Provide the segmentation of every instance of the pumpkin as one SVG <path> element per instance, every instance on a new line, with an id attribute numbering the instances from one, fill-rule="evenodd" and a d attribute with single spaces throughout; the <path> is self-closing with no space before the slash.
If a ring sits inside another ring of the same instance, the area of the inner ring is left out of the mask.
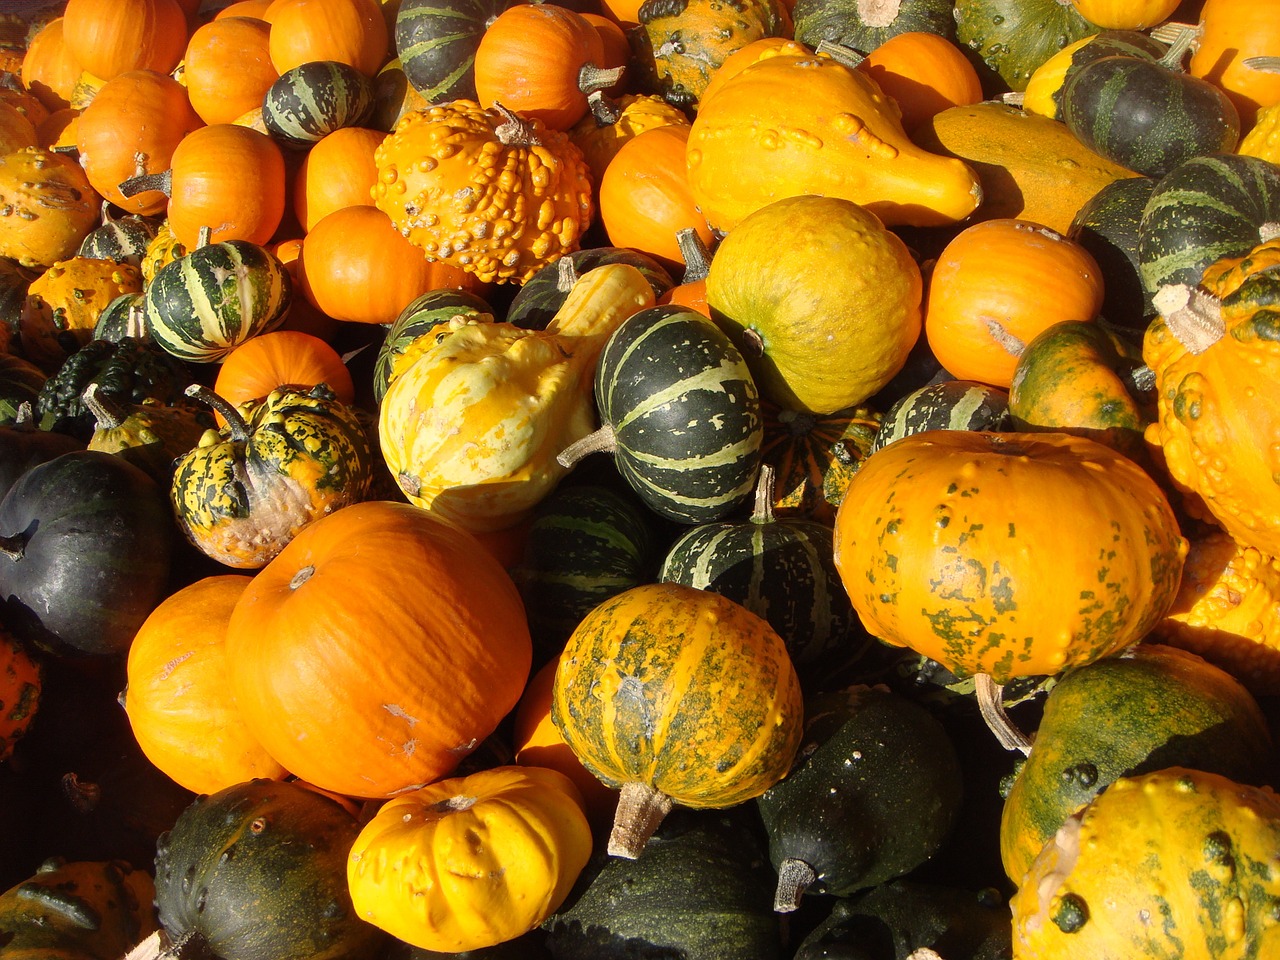
<path id="1" fill-rule="evenodd" d="M 1266 7 L 1236 0 L 1205 0 L 1199 8 L 1199 26 L 1187 70 L 1190 75 L 1205 79 L 1224 91 L 1234 104 L 1240 116 L 1242 130 L 1253 127 L 1259 109 L 1280 102 L 1280 76 L 1271 71 L 1253 68 L 1247 61 L 1256 56 L 1275 55 L 1274 21 L 1266 16 Z"/>
<path id="2" fill-rule="evenodd" d="M 1019 768 L 1004 802 L 1000 825 L 1000 850 L 1006 873 L 1018 885 L 1038 853 L 1073 812 L 1091 801 L 1119 778 L 1134 776 L 1172 765 L 1192 767 L 1251 783 L 1265 782 L 1272 750 L 1270 733 L 1259 706 L 1237 679 L 1193 654 L 1162 644 L 1149 642 L 1066 673 L 1050 690 L 1027 760 Z"/>
<path id="3" fill-rule="evenodd" d="M 373 110 L 373 87 L 370 79 L 354 67 L 340 61 L 315 60 L 302 63 L 285 71 L 271 85 L 264 96 L 261 119 L 266 129 L 282 146 L 294 150 L 306 150 L 335 130 L 348 126 L 357 127 L 365 125 Z"/>
<path id="4" fill-rule="evenodd" d="M 525 766 L 501 766 L 438 782 L 390 800 L 361 828 L 348 858 L 348 880 L 354 907 L 360 917 L 421 949 L 454 953 L 494 946 L 533 930 L 559 907 L 591 855 L 591 834 L 578 791 L 568 777 L 554 770 Z"/>
<path id="5" fill-rule="evenodd" d="M 960 430 L 999 431 L 1011 429 L 1007 391 L 974 381 L 948 379 L 919 387 L 900 396 L 884 414 L 870 446 L 871 454 L 906 436 L 931 430 Z"/>
<path id="6" fill-rule="evenodd" d="M 226 640 L 232 692 L 251 732 L 280 764 L 309 782 L 349 796 L 388 797 L 448 776 L 518 702 L 529 674 L 532 648 L 519 594 L 506 571 L 470 534 L 410 504 L 373 501 L 345 507 L 311 524 L 255 576 L 232 612 Z"/>
<path id="7" fill-rule="evenodd" d="M 1139 177 L 1114 181 L 1103 187 L 1078 210 L 1067 233 L 1068 237 L 1080 244 L 1092 255 L 1102 271 L 1105 289 L 1101 311 L 1103 317 L 1120 327 L 1133 330 L 1145 329 L 1154 310 L 1143 284 L 1139 260 L 1139 228 L 1143 211 L 1156 185 L 1155 179 Z"/>
<path id="8" fill-rule="evenodd" d="M 214 385 L 214 392 L 236 407 L 247 401 L 262 399 L 278 387 L 287 386 L 309 389 L 320 383 L 326 384 L 340 402 L 349 406 L 355 402 L 355 390 L 350 372 L 336 350 L 318 337 L 300 331 L 280 330 L 255 336 L 232 351 L 220 365 Z"/>
<path id="9" fill-rule="evenodd" d="M 422 249 L 428 258 L 451 263 L 487 282 L 528 279 L 542 266 L 576 250 L 595 210 L 587 170 L 579 151 L 563 133 L 498 108 L 484 109 L 475 101 L 458 100 L 405 116 L 374 153 L 380 179 L 373 190 L 375 203 L 409 241 Z"/>
<path id="10" fill-rule="evenodd" d="M 0 630 L 0 763 L 12 756 L 14 745 L 23 737 L 37 713 L 41 693 L 42 675 L 40 664 L 6 631 Z"/>
<path id="11" fill-rule="evenodd" d="M 68 0 L 63 16 L 63 39 L 69 54 L 87 71 L 106 81 L 128 71 L 145 70 L 166 74 L 177 66 L 185 50 L 188 34 L 185 15 L 176 0 Z"/>
<path id="12" fill-rule="evenodd" d="M 904 436 L 872 455 L 854 476 L 835 519 L 835 562 L 856 611 L 872 635 L 931 657 L 959 676 L 988 673 L 1000 684 L 1015 676 L 1053 674 L 1113 653 L 1140 639 L 1165 615 L 1176 594 L 1187 546 L 1163 491 L 1134 462 L 1096 441 L 1061 433 L 1038 434 L 943 430 Z M 1043 576 L 1043 549 L 1052 549 L 1054 577 Z M 1061 517 L 1071 516 L 1071 537 L 1062 536 Z M 1052 510 L 1044 511 L 1037 497 L 1051 496 Z"/>
<path id="13" fill-rule="evenodd" d="M 521 284 L 507 307 L 505 319 L 516 326 L 529 329 L 545 329 L 567 298 L 580 277 L 593 268 L 609 263 L 625 263 L 636 268 L 649 282 L 659 300 L 675 283 L 666 268 L 651 256 L 634 250 L 604 245 L 588 247 L 574 251 L 539 269 L 532 277 Z"/>
<path id="14" fill-rule="evenodd" d="M 133 214 L 116 217 L 106 215 L 102 223 L 85 236 L 77 252 L 77 256 L 115 260 L 140 268 L 142 259 L 158 228 L 159 221 Z"/>
<path id="15" fill-rule="evenodd" d="M 924 328 L 931 350 L 945 369 L 959 379 L 975 380 L 1008 389 L 1021 354 L 1031 339 L 1052 324 L 1063 320 L 1092 321 L 1097 317 L 1103 298 L 1104 282 L 1098 264 L 1083 247 L 1054 230 L 1029 221 L 1003 218 L 977 223 L 961 231 L 947 245 L 932 268 L 926 299 Z M 1043 295 L 1045 289 L 1055 290 L 1050 302 Z"/>
<path id="16" fill-rule="evenodd" d="M 189 99 L 194 110 L 206 124 L 231 123 L 247 111 L 261 106 L 264 96 L 280 74 L 271 61 L 268 45 L 271 25 L 264 20 L 243 16 L 220 16 L 196 29 L 189 38 L 184 58 L 184 75 Z"/>
<path id="17" fill-rule="evenodd" d="M 1087 20 L 1106 29 L 1121 29 L 1142 30 L 1162 23 L 1178 9 L 1180 0 L 1145 0 L 1135 3 L 1129 0 L 1072 0 L 1077 11 Z"/>
<path id="18" fill-rule="evenodd" d="M 674 583 L 635 586 L 598 605 L 584 618 L 566 644 L 555 675 L 552 716 L 559 732 L 588 770 L 621 792 L 608 853 L 634 859 L 674 803 L 695 808 L 724 808 L 758 796 L 786 774 L 800 741 L 803 709 L 799 683 L 782 639 L 766 621 L 725 597 Z"/>
<path id="19" fill-rule="evenodd" d="M 84 69 L 67 48 L 64 35 L 64 17 L 58 17 L 48 22 L 31 40 L 23 58 L 21 77 L 23 83 L 51 112 L 67 108 L 76 79 Z"/>
<path id="20" fill-rule="evenodd" d="M 1218 957 L 1228 950 L 1259 957 L 1269 955 L 1280 941 L 1280 929 L 1268 918 L 1280 889 L 1267 867 L 1280 840 L 1280 801 L 1269 787 L 1251 787 L 1212 773 L 1174 766 L 1140 776 L 1122 778 L 1067 822 L 1043 848 L 1012 900 L 1015 960 L 1052 957 L 1075 958 L 1176 952 L 1187 957 Z M 1142 923 L 1142 917 L 1161 917 L 1158 923 Z"/>
<path id="21" fill-rule="evenodd" d="M 861 403 L 882 388 L 902 368 L 921 331 L 921 273 L 905 244 L 867 208 L 842 198 L 802 196 L 775 201 L 748 215 L 728 233 L 715 252 L 706 280 L 707 302 L 713 319 L 725 330 L 746 359 L 763 396 L 782 406 L 823 415 Z M 858 256 L 820 272 L 808 268 L 831 243 L 858 252 Z"/>
<path id="22" fill-rule="evenodd" d="M 926 120 L 945 109 L 978 103 L 983 100 L 981 81 L 974 67 L 957 45 L 945 35 L 927 31 L 910 31 L 894 35 L 870 51 L 857 67 L 868 72 L 883 92 L 897 103 L 901 112 L 903 129 L 911 133 Z"/>
<path id="23" fill-rule="evenodd" d="M 1075 8 L 1069 0 L 956 0 L 955 9 L 956 39 L 962 47 L 968 47 L 982 64 L 983 88 L 1024 90 L 1033 71 L 1060 49 L 1096 30 Z"/>
<path id="24" fill-rule="evenodd" d="M 795 39 L 813 47 L 824 41 L 868 54 L 896 35 L 909 32 L 927 32 L 952 40 L 955 34 L 954 3 L 949 0 L 899 0 L 890 4 L 873 0 L 796 0 L 792 12 L 795 24 Z"/>
<path id="25" fill-rule="evenodd" d="M 90 184 L 104 198 L 127 212 L 151 215 L 164 212 L 167 196 L 160 189 L 147 189 L 126 197 L 119 187 L 121 183 L 143 174 L 160 173 L 171 167 L 173 154 L 181 139 L 204 123 L 192 108 L 184 86 L 167 75 L 148 70 L 135 70 L 121 74 L 106 82 L 91 104 L 84 108 L 76 122 L 76 144 L 81 164 Z"/>
<path id="26" fill-rule="evenodd" d="M 100 199 L 79 164 L 70 157 L 41 148 L 28 148 L 0 156 L 0 221 L 5 226 L 0 232 L 0 255 L 17 261 L 22 266 L 42 269 L 72 256 L 98 221 Z"/>
<path id="27" fill-rule="evenodd" d="M 398 57 L 387 62 L 373 78 L 374 106 L 367 126 L 385 133 L 390 132 L 405 114 L 429 106 L 429 102 L 410 84 Z"/>
<path id="28" fill-rule="evenodd" d="M 1157 60 L 1165 55 L 1168 48 L 1148 35 L 1137 30 L 1107 30 L 1080 39 L 1064 47 L 1039 66 L 1030 77 L 1022 98 L 1021 109 L 1053 119 L 1062 119 L 1060 111 L 1063 92 L 1068 77 L 1079 67 L 1104 56 L 1121 55 Z"/>
<path id="29" fill-rule="evenodd" d="M 203 553 L 233 568 L 261 568 L 308 524 L 364 497 L 372 476 L 372 454 L 362 427 L 352 410 L 338 400 L 326 384 L 306 388 L 282 386 L 272 390 L 265 398 L 235 407 L 204 387 L 189 388 L 188 392 L 219 412 L 226 423 L 221 432 L 207 431 L 196 445 L 175 464 L 170 496 L 181 529 Z"/>
<path id="30" fill-rule="evenodd" d="M 435 0 L 401 0 L 395 19 L 394 36 L 395 49 L 408 82 L 429 104 L 441 104 L 460 99 L 477 100 L 474 73 L 475 53 L 489 24 L 511 5 L 512 0 L 452 0 L 443 4 Z"/>
<path id="31" fill-rule="evenodd" d="M 379 347 L 373 374 L 373 398 L 380 405 L 390 383 L 424 351 L 448 334 L 449 321 L 458 316 L 490 321 L 494 320 L 490 304 L 465 290 L 446 289 L 430 290 L 417 297 L 406 306 L 390 325 Z"/>
<path id="32" fill-rule="evenodd" d="M 586 115 L 569 130 L 570 139 L 581 151 L 589 169 L 592 182 L 598 186 L 611 159 L 625 143 L 641 132 L 673 124 L 688 125 L 689 121 L 683 112 L 656 95 L 626 94 L 616 100 L 617 117 L 604 124 L 593 114 Z"/>
<path id="33" fill-rule="evenodd" d="M 4 100 L 0 100 L 0 153 L 6 154 L 19 149 L 37 146 L 36 127 L 18 109 Z"/>
<path id="34" fill-rule="evenodd" d="M 128 407 L 120 401 L 103 395 L 100 384 L 93 381 L 86 390 L 82 400 L 96 420 L 95 429 L 87 444 L 88 449 L 119 455 L 142 469 L 160 484 L 166 485 L 171 481 L 176 459 L 186 454 L 198 444 L 204 432 L 212 426 L 212 418 L 192 405 L 169 406 L 152 401 Z"/>
<path id="35" fill-rule="evenodd" d="M 975 172 L 963 162 L 918 148 L 903 131 L 896 107 L 864 72 L 854 70 L 829 57 L 774 56 L 748 66 L 726 82 L 698 111 L 690 132 L 687 156 L 689 179 L 695 201 L 713 228 L 726 233 L 757 208 L 784 197 L 812 194 L 845 199 L 864 206 L 887 225 L 942 226 L 960 221 L 978 208 L 983 193 Z M 760 110 L 769 111 L 769 128 L 760 129 Z M 751 170 L 768 171 L 767 176 L 750 174 Z"/>
<path id="36" fill-rule="evenodd" d="M 389 39 L 386 22 L 376 0 L 275 0 L 264 14 L 271 24 L 269 48 L 270 59 L 277 72 L 283 74 L 303 64 L 318 61 L 333 61 L 349 65 L 367 77 L 372 77 L 387 59 Z"/>
<path id="37" fill-rule="evenodd" d="M 254 779 L 196 799 L 157 841 L 155 868 L 155 904 L 162 931 L 154 935 L 152 951 L 164 944 L 188 943 L 213 955 L 258 960 L 290 955 L 318 960 L 370 960 L 384 946 L 382 933 L 356 916 L 346 882 L 345 858 L 361 827 L 356 818 L 340 803 L 301 783 Z"/>
<path id="38" fill-rule="evenodd" d="M 374 152 L 385 136 L 382 131 L 363 127 L 342 127 L 328 134 L 307 151 L 294 177 L 292 185 L 292 207 L 300 225 L 309 233 L 326 214 L 348 206 L 373 204 L 372 190 L 377 178 Z"/>
<path id="39" fill-rule="evenodd" d="M 229 574 L 204 577 L 172 593 L 150 613 L 131 642 L 127 660 L 127 684 L 120 698 L 134 735 L 148 759 L 173 780 L 195 793 L 209 794 L 254 778 L 282 779 L 287 772 L 270 758 L 248 731 L 229 692 L 225 645 L 226 627 L 235 604 L 249 582 L 249 576 Z"/>
<path id="40" fill-rule="evenodd" d="M 122 294 L 142 292 L 143 284 L 139 268 L 112 260 L 76 256 L 53 264 L 31 284 L 21 315 L 20 330 L 24 354 L 35 363 L 52 372 L 72 353 L 90 341 L 99 316 L 109 302 Z"/>

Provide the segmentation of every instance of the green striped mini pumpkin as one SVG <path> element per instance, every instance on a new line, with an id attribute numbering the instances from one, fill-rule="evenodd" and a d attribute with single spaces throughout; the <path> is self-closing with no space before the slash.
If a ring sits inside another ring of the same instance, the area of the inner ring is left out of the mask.
<path id="1" fill-rule="evenodd" d="M 870 447 L 872 454 L 891 443 L 909 435 L 930 430 L 974 430 L 997 431 L 1011 429 L 1007 392 L 975 381 L 949 380 L 923 386 L 901 397 L 887 411 Z"/>
<path id="2" fill-rule="evenodd" d="M 411 86 L 429 102 L 436 104 L 458 99 L 478 100 L 474 79 L 475 53 L 489 24 L 514 1 L 505 0 L 402 0 L 397 12 L 394 30 L 395 49 L 403 71 Z"/>
<path id="3" fill-rule="evenodd" d="M 373 373 L 373 397 L 379 405 L 387 389 L 398 373 L 409 365 L 436 337 L 428 341 L 423 339 L 437 327 L 458 316 L 464 316 L 487 322 L 493 322 L 492 307 L 480 297 L 462 290 L 438 289 L 421 294 L 406 306 L 389 327 L 376 357 Z"/>
<path id="4" fill-rule="evenodd" d="M 148 246 L 157 234 L 158 222 L 153 218 L 131 214 L 113 219 L 109 219 L 85 236 L 78 251 L 79 256 L 114 260 L 140 267 Z"/>
<path id="5" fill-rule="evenodd" d="M 253 336 L 271 330 L 281 323 L 291 295 L 291 278 L 282 263 L 264 247 L 244 240 L 231 240 L 203 246 L 161 268 L 146 289 L 145 318 L 154 342 L 181 360 L 197 362 L 217 361 Z"/>
<path id="6" fill-rule="evenodd" d="M 372 81 L 350 65 L 336 61 L 310 61 L 288 70 L 271 85 L 264 98 L 262 110 L 263 122 L 271 136 L 284 147 L 305 150 L 338 128 L 363 125 L 373 111 L 374 95 Z"/>
<path id="7" fill-rule="evenodd" d="M 760 462 L 763 431 L 759 394 L 743 356 L 714 322 L 689 309 L 676 306 L 659 306 L 643 310 L 626 320 L 608 340 L 596 368 L 595 393 L 599 414 L 612 433 L 616 467 L 646 505 L 667 520 L 695 524 L 720 520 L 749 502 Z"/>

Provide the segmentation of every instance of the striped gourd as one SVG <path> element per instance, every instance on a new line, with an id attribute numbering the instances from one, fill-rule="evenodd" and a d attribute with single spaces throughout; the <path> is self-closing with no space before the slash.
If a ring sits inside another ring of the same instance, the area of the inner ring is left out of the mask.
<path id="1" fill-rule="evenodd" d="M 543 329 L 563 304 L 577 277 L 598 266 L 608 263 L 626 263 L 635 267 L 651 282 L 656 300 L 660 298 L 676 284 L 666 269 L 649 255 L 629 248 L 605 246 L 585 248 L 569 253 L 539 269 L 530 279 L 524 282 L 510 302 L 505 319 L 516 326 L 529 329 Z"/>
<path id="2" fill-rule="evenodd" d="M 1154 311 L 1140 275 L 1138 247 L 1139 227 L 1144 209 L 1158 181 L 1147 177 L 1132 177 L 1113 181 L 1101 189 L 1078 210 L 1069 228 L 1068 237 L 1080 244 L 1095 258 L 1102 270 L 1105 281 L 1102 315 L 1115 325 L 1142 330 Z"/>
<path id="3" fill-rule="evenodd" d="M 286 71 L 268 89 L 263 101 L 262 119 L 270 135 L 283 146 L 305 150 L 338 128 L 362 125 L 372 113 L 374 102 L 372 81 L 350 65 L 336 61 L 310 61 Z"/>
<path id="4" fill-rule="evenodd" d="M 373 373 L 373 395 L 376 402 L 380 403 L 389 385 L 399 373 L 415 360 L 427 346 L 447 334 L 448 321 L 456 317 L 489 321 L 494 320 L 491 306 L 481 298 L 465 291 L 452 289 L 439 289 L 424 293 L 408 304 L 389 327 L 376 357 Z M 438 336 L 425 339 L 434 330 Z"/>
<path id="5" fill-rule="evenodd" d="M 797 517 L 830 524 L 850 479 L 870 452 L 883 415 L 862 405 L 827 415 L 820 415 L 781 407 L 763 399 L 762 408 L 764 426 L 762 458 L 775 472 L 773 508 L 777 517 Z"/>
<path id="6" fill-rule="evenodd" d="M 449 0 L 443 3 L 438 0 L 402 0 L 396 15 L 394 31 L 395 48 L 403 71 L 411 86 L 430 103 L 441 103 L 456 99 L 478 100 L 474 79 L 474 54 L 487 27 L 514 0 Z"/>
<path id="7" fill-rule="evenodd" d="M 108 259 L 132 264 L 139 267 L 151 241 L 155 238 L 159 224 L 155 219 L 132 214 L 108 220 L 85 236 L 78 251 L 78 256 Z"/>
<path id="8" fill-rule="evenodd" d="M 1140 270 L 1145 290 L 1152 295 L 1163 285 L 1178 283 L 1197 285 L 1206 267 L 1222 258 L 1242 256 L 1268 237 L 1262 235 L 1263 227 L 1280 221 L 1280 168 L 1268 161 L 1249 156 L 1224 154 L 1193 158 L 1160 179 L 1144 209 L 1139 227 L 1138 250 Z"/>
<path id="9" fill-rule="evenodd" d="M 903 437 L 929 430 L 976 430 L 997 431 L 1011 429 L 1007 394 L 1004 390 L 974 381 L 949 380 L 923 386 L 901 397 L 887 411 L 872 443 L 872 453 Z"/>
<path id="10" fill-rule="evenodd" d="M 291 294 L 290 275 L 281 262 L 264 247 L 240 239 L 203 246 L 161 268 L 147 287 L 145 305 L 146 321 L 155 342 L 179 359 L 196 362 L 216 361 L 250 338 L 274 328 L 281 322 Z"/>
<path id="11" fill-rule="evenodd" d="M 116 341 L 126 336 L 141 337 L 146 334 L 145 313 L 145 293 L 140 291 L 125 293 L 112 299 L 99 315 L 93 330 L 93 339 L 100 339 Z"/>
<path id="12" fill-rule="evenodd" d="M 704 316 L 681 306 L 661 306 L 642 311 L 623 323 L 607 343 L 596 368 L 595 393 L 598 411 L 612 435 L 617 468 L 647 506 L 665 518 L 684 523 L 704 523 L 721 519 L 749 502 L 760 462 L 763 430 L 758 391 L 743 356 L 720 328 Z"/>

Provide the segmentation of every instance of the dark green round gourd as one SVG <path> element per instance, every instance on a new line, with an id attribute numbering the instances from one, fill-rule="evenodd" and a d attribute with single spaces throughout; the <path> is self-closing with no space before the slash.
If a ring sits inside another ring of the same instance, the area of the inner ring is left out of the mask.
<path id="1" fill-rule="evenodd" d="M 826 41 L 867 54 L 892 37 L 904 32 L 929 32 L 951 39 L 955 37 L 954 0 L 903 0 L 897 3 L 876 2 L 872 0 L 797 0 L 792 12 L 795 39 L 812 47 Z"/>
<path id="2" fill-rule="evenodd" d="M 391 381 L 393 369 L 397 362 L 419 339 L 457 316 L 493 320 L 493 309 L 484 299 L 462 290 L 440 289 L 422 293 L 407 305 L 390 325 L 378 351 L 373 370 L 373 397 L 379 405 Z"/>
<path id="3" fill-rule="evenodd" d="M 489 947 L 468 951 L 444 953 L 415 947 L 399 940 L 394 940 L 385 955 L 384 960 L 556 960 L 544 947 L 545 934 L 538 928 L 517 938 Z"/>
<path id="4" fill-rule="evenodd" d="M 1240 126 L 1238 111 L 1220 87 L 1158 61 L 1129 56 L 1107 56 L 1092 61 L 1070 72 L 1062 89 L 1060 116 L 1074 135 L 1091 150 L 1124 167 L 1147 176 L 1161 177 L 1193 157 L 1234 151 L 1239 138 Z"/>
<path id="5" fill-rule="evenodd" d="M 680 523 L 705 523 L 723 518 L 749 502 L 760 462 L 763 431 L 758 391 L 740 351 L 713 321 L 687 308 L 660 305 L 639 311 L 621 324 L 606 343 L 596 366 L 594 391 L 604 433 L 611 441 L 618 470 L 647 506 L 662 517 Z"/>
<path id="6" fill-rule="evenodd" d="M 784 641 L 801 678 L 818 680 L 854 662 L 865 647 L 851 632 L 855 622 L 852 607 L 833 562 L 833 528 L 813 520 L 773 517 L 773 469 L 763 464 L 752 513 L 748 518 L 699 525 L 687 531 L 669 547 L 657 578 L 724 595 L 766 620 Z"/>
<path id="7" fill-rule="evenodd" d="M 93 330 L 93 339 L 117 341 L 126 336 L 139 337 L 147 336 L 147 326 L 145 314 L 145 292 L 138 291 L 122 294 L 112 299 L 99 315 Z"/>
<path id="8" fill-rule="evenodd" d="M 784 912 L 796 909 L 805 890 L 845 896 L 906 874 L 926 861 L 947 838 L 961 806 L 963 783 L 959 759 L 945 729 L 923 706 L 881 687 L 854 687 L 806 698 L 806 731 L 798 756 L 806 758 L 782 780 L 755 800 L 769 837 L 769 856 L 779 874 L 774 908 Z"/>
<path id="9" fill-rule="evenodd" d="M 160 922 L 170 942 L 193 942 L 202 948 L 200 954 L 226 960 L 360 960 L 374 955 L 385 943 L 385 934 L 356 915 L 346 884 L 346 859 L 361 824 L 337 802 L 299 783 L 254 779 L 196 799 L 158 841 L 155 863 L 156 905 Z"/>
<path id="10" fill-rule="evenodd" d="M 773 878 L 756 832 L 741 811 L 695 811 L 676 807 L 664 819 L 638 859 L 595 855 L 562 908 L 545 923 L 548 947 L 556 960 L 601 960 L 605 958 L 692 958 L 707 960 L 782 960 L 780 928 L 770 906 Z"/>
<path id="11" fill-rule="evenodd" d="M 1139 227 L 1138 245 L 1140 274 L 1147 294 L 1154 294 L 1162 285 L 1178 283 L 1197 285 L 1206 267 L 1222 258 L 1243 256 L 1262 241 L 1264 232 L 1280 221 L 1280 167 L 1256 157 L 1234 154 L 1194 157 L 1159 179 L 1144 209 Z"/>
<path id="12" fill-rule="evenodd" d="M 871 445 L 872 454 L 895 440 L 929 430 L 1008 430 L 1010 426 L 1006 391 L 974 381 L 947 380 L 920 387 L 900 397 L 887 410 Z"/>
<path id="13" fill-rule="evenodd" d="M 40 389 L 48 378 L 44 372 L 33 364 L 13 354 L 0 353 L 0 426 L 10 425 L 18 419 L 19 410 L 23 403 L 34 405 Z"/>
<path id="14" fill-rule="evenodd" d="M 31 405 L 19 406 L 14 422 L 0 425 L 0 500 L 9 489 L 28 469 L 62 454 L 85 448 L 85 443 L 65 433 L 39 429 L 36 425 Z"/>
<path id="15" fill-rule="evenodd" d="M 362 126 L 371 114 L 374 104 L 373 85 L 370 79 L 350 65 L 337 61 L 310 61 L 287 70 L 269 87 L 263 101 L 262 118 L 268 132 L 283 147 L 304 151 L 338 128 Z"/>
<path id="16" fill-rule="evenodd" d="M 1104 187 L 1079 209 L 1068 232 L 1068 237 L 1083 246 L 1096 260 L 1102 272 L 1104 283 L 1103 316 L 1117 326 L 1142 331 L 1155 311 L 1144 288 L 1139 267 L 1139 227 L 1144 208 L 1156 186 L 1156 180 L 1149 177 L 1133 177 L 1116 180 Z"/>
<path id="17" fill-rule="evenodd" d="M 107 656 L 124 654 L 141 624 L 165 596 L 175 528 L 165 492 L 139 468 L 111 454 L 85 450 L 66 453 L 31 468 L 16 481 L 0 502 L 0 585 L 5 623 L 21 638 L 57 654 Z"/>
<path id="18" fill-rule="evenodd" d="M 140 267 L 148 246 L 157 233 L 159 223 L 155 218 L 130 214 L 116 218 L 108 219 L 85 236 L 78 251 L 78 256 L 112 260 L 131 264 Z"/>
<path id="19" fill-rule="evenodd" d="M 474 60 L 480 41 L 488 27 L 514 0 L 401 0 L 396 15 L 393 36 L 396 54 L 409 84 L 430 103 L 442 103 L 456 99 L 478 100 L 474 79 Z"/>
<path id="20" fill-rule="evenodd" d="M 1016 91 L 1024 91 L 1032 73 L 1049 58 L 1071 43 L 1098 32 L 1096 27 L 1083 18 L 1068 0 L 955 0 L 956 39 L 962 48 L 966 48 L 979 68 L 984 90 L 991 94 L 1006 88 Z"/>
<path id="21" fill-rule="evenodd" d="M 541 268 L 519 288 L 507 309 L 505 320 L 521 328 L 541 330 L 545 328 L 565 301 L 576 280 L 591 269 L 610 263 L 623 263 L 633 266 L 641 272 L 653 288 L 656 300 L 676 285 L 669 272 L 651 256 L 628 248 L 605 246 L 577 250 Z"/>

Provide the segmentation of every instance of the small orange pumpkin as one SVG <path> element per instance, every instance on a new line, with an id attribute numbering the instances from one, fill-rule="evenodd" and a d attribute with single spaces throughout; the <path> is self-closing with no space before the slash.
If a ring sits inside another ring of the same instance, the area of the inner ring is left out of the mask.
<path id="1" fill-rule="evenodd" d="M 68 0 L 63 17 L 64 40 L 70 54 L 86 71 L 106 81 L 128 71 L 151 70 L 165 74 L 173 70 L 182 58 L 188 37 L 186 16 L 176 0 Z"/>
<path id="2" fill-rule="evenodd" d="M 1204 0 L 1200 13 L 1198 37 L 1187 70 L 1190 75 L 1207 80 L 1225 92 L 1240 114 L 1241 130 L 1246 131 L 1253 126 L 1259 109 L 1280 102 L 1280 73 L 1252 68 L 1245 63 L 1251 57 L 1277 54 L 1280 49 L 1280 37 L 1274 5 L 1247 0 Z"/>
<path id="3" fill-rule="evenodd" d="M 64 37 L 64 18 L 58 17 L 46 24 L 31 40 L 23 58 L 21 73 L 22 82 L 51 112 L 70 106 L 70 97 L 76 81 L 84 69 L 67 48 Z"/>
<path id="4" fill-rule="evenodd" d="M 237 407 L 249 400 L 261 400 L 277 387 L 286 386 L 309 388 L 320 383 L 326 383 L 340 401 L 349 405 L 354 404 L 355 392 L 351 374 L 334 348 L 318 337 L 298 331 L 278 330 L 257 335 L 235 348 L 222 362 L 214 386 L 214 392 Z"/>
<path id="5" fill-rule="evenodd" d="M 271 24 L 269 49 L 272 62 L 279 74 L 310 61 L 336 61 L 349 65 L 371 78 L 387 59 L 389 38 L 385 20 L 376 0 L 274 0 L 263 15 Z"/>
<path id="6" fill-rule="evenodd" d="M 941 35 L 923 31 L 909 31 L 895 35 L 870 52 L 859 65 L 900 108 L 904 130 L 910 132 L 931 117 L 947 108 L 980 102 L 983 98 L 981 81 L 975 67 L 956 44 Z"/>
<path id="7" fill-rule="evenodd" d="M 200 27 L 192 35 L 186 48 L 184 77 L 192 107 L 206 124 L 231 123 L 249 110 L 260 107 L 267 91 L 279 75 L 271 61 L 268 46 L 270 25 L 263 20 L 241 16 L 218 18 Z"/>
<path id="8" fill-rule="evenodd" d="M 325 216 L 344 207 L 356 205 L 373 206 L 372 189 L 377 180 L 374 152 L 386 135 L 382 131 L 359 127 L 343 127 L 329 133 L 311 147 L 299 166 L 293 182 L 292 199 L 294 213 L 304 230 L 309 231 Z"/>

